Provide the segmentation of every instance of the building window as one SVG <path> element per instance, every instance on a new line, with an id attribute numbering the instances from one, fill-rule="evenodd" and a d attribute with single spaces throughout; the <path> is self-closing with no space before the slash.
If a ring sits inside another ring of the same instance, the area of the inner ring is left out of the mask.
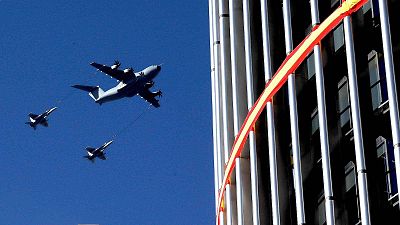
<path id="1" fill-rule="evenodd" d="M 370 0 L 362 6 L 362 8 L 363 14 L 367 13 L 370 9 L 371 11 L 371 0 Z"/>
<path id="2" fill-rule="evenodd" d="M 307 79 L 311 79 L 315 74 L 315 62 L 314 53 L 312 53 L 307 59 Z"/>
<path id="3" fill-rule="evenodd" d="M 381 160 L 386 182 L 386 192 L 388 196 L 388 200 L 394 205 L 397 205 L 399 200 L 398 199 L 398 191 L 396 173 L 395 169 L 394 156 L 394 149 L 392 145 L 390 144 L 391 142 L 380 136 L 376 140 L 377 157 Z"/>
<path id="4" fill-rule="evenodd" d="M 350 115 L 350 105 L 348 87 L 348 83 L 347 78 L 345 75 L 338 84 L 338 111 L 340 123 L 341 126 L 346 132 L 350 130 L 351 126 Z"/>
<path id="5" fill-rule="evenodd" d="M 353 162 L 349 162 L 345 167 L 345 186 L 346 192 L 350 191 L 351 189 L 355 187 L 356 181 L 355 173 L 354 164 Z"/>
<path id="6" fill-rule="evenodd" d="M 355 165 L 353 162 L 349 162 L 345 167 L 345 202 L 348 215 L 349 224 L 359 224 L 360 220 L 360 213 L 358 201 L 358 190 L 356 184 L 357 183 L 356 178 Z"/>
<path id="7" fill-rule="evenodd" d="M 311 136 L 313 136 L 319 128 L 318 112 L 318 108 L 316 107 L 313 111 L 311 115 Z"/>
<path id="8" fill-rule="evenodd" d="M 368 61 L 369 59 L 368 66 L 369 72 L 370 84 L 372 103 L 372 107 L 374 111 L 384 102 L 387 100 L 387 95 L 385 82 L 385 78 L 383 77 L 384 73 L 383 65 L 383 58 L 379 59 L 376 51 L 371 51 L 368 55 Z"/>
<path id="9" fill-rule="evenodd" d="M 339 2 L 339 0 L 331 0 L 331 8 L 338 6 Z"/>
<path id="10" fill-rule="evenodd" d="M 369 0 L 365 5 L 364 4 L 362 8 L 363 14 L 369 13 L 367 12 L 371 11 L 371 15 L 373 19 L 375 18 L 379 18 L 379 9 L 378 0 Z"/>
<path id="11" fill-rule="evenodd" d="M 323 192 L 318 199 L 317 207 L 316 212 L 315 221 L 316 219 L 315 224 L 320 225 L 326 225 L 325 206 L 325 197 Z"/>
<path id="12" fill-rule="evenodd" d="M 343 23 L 341 23 L 333 32 L 334 50 L 336 52 L 344 46 L 344 30 Z"/>

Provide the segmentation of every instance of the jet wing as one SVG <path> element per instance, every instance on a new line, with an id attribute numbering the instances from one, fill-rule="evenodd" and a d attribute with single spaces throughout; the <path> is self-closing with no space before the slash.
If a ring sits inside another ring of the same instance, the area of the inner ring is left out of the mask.
<path id="1" fill-rule="evenodd" d="M 116 69 L 111 69 L 111 67 L 104 65 L 99 64 L 95 62 L 90 63 L 90 65 L 91 65 L 99 70 L 104 73 L 120 81 L 122 81 L 126 80 L 130 78 L 130 76 L 129 74 L 125 74 L 122 70 Z"/>
<path id="2" fill-rule="evenodd" d="M 46 127 L 48 127 L 48 123 L 47 120 L 42 120 L 44 121 L 40 122 L 40 124 Z"/>
<path id="3" fill-rule="evenodd" d="M 150 92 L 149 89 L 142 89 L 138 94 L 144 99 L 152 105 L 157 108 L 160 107 L 159 101 L 156 98 L 155 100 L 156 93 Z"/>
<path id="4" fill-rule="evenodd" d="M 101 159 L 103 160 L 107 160 L 106 159 L 105 155 L 101 155 L 97 157 Z"/>

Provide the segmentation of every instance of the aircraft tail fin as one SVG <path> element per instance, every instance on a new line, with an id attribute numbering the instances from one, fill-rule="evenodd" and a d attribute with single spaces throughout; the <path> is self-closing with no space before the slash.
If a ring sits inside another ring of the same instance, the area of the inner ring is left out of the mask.
<path id="1" fill-rule="evenodd" d="M 91 153 L 95 151 L 95 148 L 88 146 L 90 147 L 86 147 L 86 151 Z"/>
<path id="2" fill-rule="evenodd" d="M 90 96 L 96 101 L 103 95 L 104 91 L 98 86 L 92 86 L 78 85 L 74 85 L 70 87 L 72 87 L 85 91 L 89 92 L 89 96 Z"/>
<path id="3" fill-rule="evenodd" d="M 37 114 L 29 113 L 29 115 L 28 116 L 33 119 L 35 119 L 38 115 Z"/>
<path id="4" fill-rule="evenodd" d="M 89 95 L 96 101 L 101 97 L 103 96 L 104 92 L 98 85 L 96 88 L 96 89 L 90 92 Z"/>
<path id="5" fill-rule="evenodd" d="M 35 127 L 34 123 L 30 122 L 25 122 L 25 124 L 30 125 L 35 131 L 36 129 L 36 125 Z"/>
<path id="6" fill-rule="evenodd" d="M 94 158 L 91 158 L 93 157 L 86 155 L 88 156 L 82 156 L 85 158 L 93 163 L 94 163 Z"/>

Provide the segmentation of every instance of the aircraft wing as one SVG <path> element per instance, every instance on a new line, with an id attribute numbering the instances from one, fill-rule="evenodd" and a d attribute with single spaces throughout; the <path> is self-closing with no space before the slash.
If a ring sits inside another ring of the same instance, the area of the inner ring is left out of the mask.
<path id="1" fill-rule="evenodd" d="M 157 108 L 160 107 L 159 101 L 156 98 L 155 100 L 156 93 L 150 92 L 149 89 L 145 89 L 147 88 L 143 89 L 137 93 L 144 99 L 152 105 Z"/>
<path id="2" fill-rule="evenodd" d="M 106 159 L 105 155 L 101 155 L 97 157 L 101 159 L 103 160 L 107 160 Z"/>
<path id="3" fill-rule="evenodd" d="M 47 120 L 42 120 L 44 121 L 40 122 L 40 124 L 46 127 L 48 127 L 48 123 Z"/>
<path id="4" fill-rule="evenodd" d="M 95 62 L 93 62 L 89 64 L 91 65 L 99 70 L 104 73 L 120 81 L 123 81 L 130 78 L 130 76 L 129 74 L 125 74 L 122 70 L 116 69 L 110 69 L 112 68 L 106 65 L 102 65 Z"/>

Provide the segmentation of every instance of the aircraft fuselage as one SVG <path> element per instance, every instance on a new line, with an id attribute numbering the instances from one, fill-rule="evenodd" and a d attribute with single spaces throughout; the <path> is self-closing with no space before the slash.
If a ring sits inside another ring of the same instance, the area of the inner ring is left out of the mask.
<path id="1" fill-rule="evenodd" d="M 137 73 L 135 73 L 135 77 L 129 80 L 122 82 L 122 81 L 116 86 L 104 92 L 100 98 L 95 101 L 100 104 L 101 104 L 119 99 L 126 97 L 132 97 L 138 94 L 141 90 L 145 88 L 145 84 L 150 82 L 157 76 L 160 71 L 161 67 L 156 65 L 152 65 Z"/>
<path id="2" fill-rule="evenodd" d="M 30 115 L 30 122 L 26 122 L 33 128 L 36 129 L 36 126 L 39 124 L 47 124 L 47 119 L 50 114 L 55 110 L 58 108 L 56 107 L 54 107 L 35 117 L 31 117 Z"/>
<path id="3" fill-rule="evenodd" d="M 93 151 L 87 150 L 87 153 L 88 155 L 84 157 L 92 161 L 97 157 L 103 160 L 105 160 L 105 154 L 104 152 L 109 145 L 114 141 L 112 140 L 111 140 L 102 145 L 101 147 L 97 148 Z M 90 148 L 92 147 L 89 147 L 86 149 Z"/>

